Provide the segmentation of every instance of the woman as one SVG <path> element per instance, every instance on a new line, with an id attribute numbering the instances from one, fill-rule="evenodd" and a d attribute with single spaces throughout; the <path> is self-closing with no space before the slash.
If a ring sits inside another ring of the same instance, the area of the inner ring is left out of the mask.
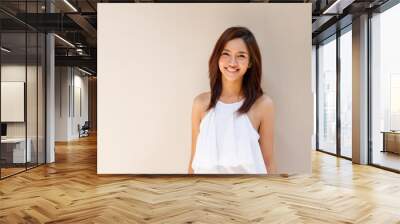
<path id="1" fill-rule="evenodd" d="M 246 27 L 231 27 L 226 30 L 217 41 L 209 61 L 209 73 L 211 92 L 203 93 L 194 98 L 192 110 L 192 150 L 188 173 L 210 173 L 233 174 L 267 174 L 276 173 L 273 153 L 274 109 L 272 100 L 264 94 L 260 85 L 262 73 L 262 62 L 259 48 L 254 36 Z"/>

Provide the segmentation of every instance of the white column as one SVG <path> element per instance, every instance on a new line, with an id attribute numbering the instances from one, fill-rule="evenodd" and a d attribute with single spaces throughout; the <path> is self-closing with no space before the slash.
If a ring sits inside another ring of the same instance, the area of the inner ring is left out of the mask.
<path id="1" fill-rule="evenodd" d="M 353 75 L 352 82 L 352 93 L 353 97 L 352 104 L 352 159 L 354 163 L 363 164 L 368 164 L 368 38 L 368 15 L 361 15 L 361 16 L 353 20 L 352 29 L 353 29 L 352 40 L 352 64 L 353 62 L 352 71 Z"/>
<path id="2" fill-rule="evenodd" d="M 47 89 L 46 95 L 47 99 L 46 118 L 46 128 L 47 132 L 46 139 L 47 146 L 46 153 L 46 163 L 51 163 L 55 161 L 54 135 L 55 133 L 55 69 L 54 71 L 55 65 L 55 57 L 54 50 L 55 46 L 54 41 L 54 34 L 47 34 L 47 40 L 46 44 L 47 50 L 46 55 L 47 59 L 47 75 L 46 79 Z"/>
<path id="3" fill-rule="evenodd" d="M 55 162 L 55 147 L 54 143 L 55 125 L 55 47 L 54 34 L 50 33 L 46 35 L 46 63 L 47 61 L 46 68 L 46 163 L 50 163 Z M 53 12 L 54 8 L 53 4 L 48 0 L 46 5 L 47 9 L 47 12 Z"/>

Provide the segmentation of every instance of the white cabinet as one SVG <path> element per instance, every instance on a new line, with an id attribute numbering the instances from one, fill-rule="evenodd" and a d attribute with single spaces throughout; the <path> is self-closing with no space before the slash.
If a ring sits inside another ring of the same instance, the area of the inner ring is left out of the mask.
<path id="1" fill-rule="evenodd" d="M 2 145 L 7 145 L 7 147 L 11 147 L 12 149 L 12 163 L 20 163 L 31 162 L 32 160 L 32 155 L 31 150 L 32 146 L 32 142 L 30 138 L 27 138 L 27 143 L 26 152 L 25 149 L 25 138 L 9 138 L 5 139 L 2 139 L 1 142 Z"/>

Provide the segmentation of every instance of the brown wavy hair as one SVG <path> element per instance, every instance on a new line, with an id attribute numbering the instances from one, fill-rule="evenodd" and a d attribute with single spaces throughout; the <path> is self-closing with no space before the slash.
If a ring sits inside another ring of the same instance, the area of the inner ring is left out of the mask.
<path id="1" fill-rule="evenodd" d="M 242 82 L 242 89 L 244 94 L 245 100 L 241 107 L 237 110 L 239 114 L 247 113 L 258 98 L 263 95 L 263 91 L 261 87 L 262 69 L 262 64 L 260 51 L 258 45 L 254 36 L 249 29 L 242 27 L 231 27 L 224 31 L 216 43 L 210 58 L 209 61 L 209 74 L 211 93 L 210 103 L 207 110 L 214 108 L 222 92 L 222 75 L 218 63 L 222 52 L 227 42 L 240 37 L 245 43 L 249 52 L 250 59 L 249 62 L 250 67 L 249 67 L 244 75 Z"/>

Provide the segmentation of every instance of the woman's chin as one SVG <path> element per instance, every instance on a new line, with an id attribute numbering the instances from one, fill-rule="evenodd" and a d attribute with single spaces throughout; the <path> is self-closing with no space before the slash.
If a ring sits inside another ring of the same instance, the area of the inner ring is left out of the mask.
<path id="1" fill-rule="evenodd" d="M 227 81 L 233 82 L 236 81 L 240 80 L 241 76 L 238 74 L 233 74 L 229 73 L 227 74 L 223 74 L 224 79 Z"/>

